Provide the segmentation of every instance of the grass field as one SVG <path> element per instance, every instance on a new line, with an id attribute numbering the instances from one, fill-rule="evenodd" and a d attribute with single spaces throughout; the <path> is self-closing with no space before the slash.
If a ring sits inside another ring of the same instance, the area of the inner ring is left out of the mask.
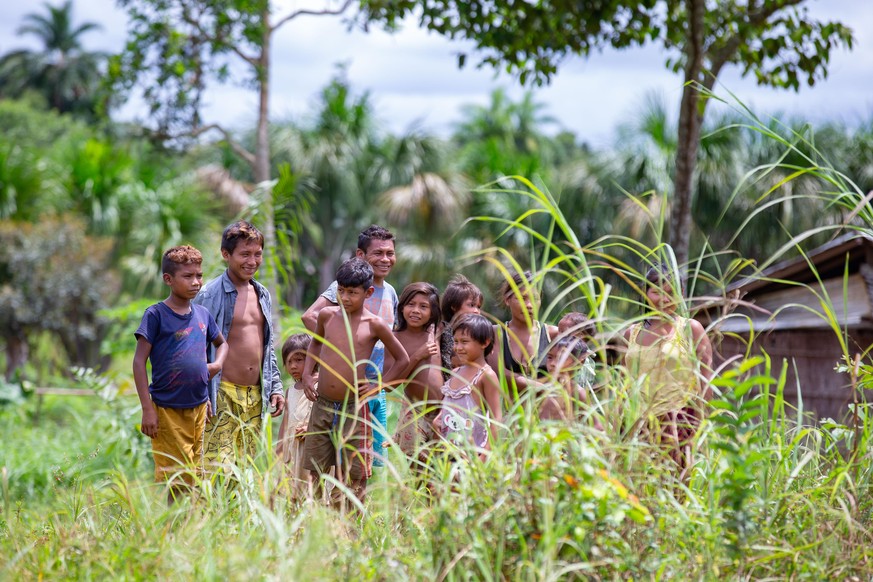
<path id="1" fill-rule="evenodd" d="M 311 502 L 294 502 L 269 449 L 264 448 L 254 463 L 232 474 L 231 483 L 215 478 L 200 483 L 198 498 L 167 507 L 163 490 L 152 482 L 148 442 L 137 432 L 138 404 L 134 397 L 46 397 L 38 425 L 33 423 L 34 399 L 0 409 L 2 501 L 0 520 L 0 578 L 11 580 L 66 579 L 146 580 L 151 579 L 533 579 L 871 579 L 871 521 L 869 427 L 827 427 L 796 427 L 785 408 L 774 408 L 778 387 L 747 400 L 748 389 L 774 383 L 749 368 L 724 374 L 718 381 L 722 397 L 713 404 L 718 413 L 703 425 L 695 472 L 687 486 L 673 478 L 668 459 L 641 441 L 622 436 L 621 423 L 606 410 L 604 433 L 584 427 L 545 427 L 519 410 L 507 419 L 504 437 L 488 462 L 466 464 L 454 483 L 438 478 L 435 498 L 429 498 L 393 451 L 390 465 L 373 480 L 364 517 L 341 514 Z"/>

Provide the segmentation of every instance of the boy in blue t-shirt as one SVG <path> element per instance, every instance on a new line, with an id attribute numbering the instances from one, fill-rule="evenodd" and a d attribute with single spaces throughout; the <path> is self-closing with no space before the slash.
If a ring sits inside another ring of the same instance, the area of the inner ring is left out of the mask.
<path id="1" fill-rule="evenodd" d="M 203 282 L 202 255 L 197 249 L 187 245 L 171 248 L 165 252 L 162 259 L 163 280 L 170 288 L 170 295 L 164 301 L 148 307 L 136 332 L 137 344 L 133 362 L 133 376 L 142 407 L 141 431 L 152 439 L 156 482 L 170 481 L 169 501 L 192 483 L 191 474 L 185 471 L 202 463 L 203 437 L 208 408 L 208 380 L 220 371 L 227 354 L 227 345 L 214 319 L 206 309 L 191 302 L 200 290 Z M 206 350 L 209 342 L 217 348 L 215 362 L 207 363 Z M 152 382 L 148 382 L 146 360 L 151 360 Z"/>

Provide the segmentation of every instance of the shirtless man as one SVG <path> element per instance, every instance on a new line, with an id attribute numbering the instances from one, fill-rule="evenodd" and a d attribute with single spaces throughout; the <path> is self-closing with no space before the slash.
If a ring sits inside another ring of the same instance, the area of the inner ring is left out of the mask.
<path id="1" fill-rule="evenodd" d="M 253 279 L 263 260 L 264 235 L 249 222 L 239 221 L 227 227 L 222 235 L 221 252 L 228 268 L 221 276 L 207 284 L 194 301 L 210 311 L 227 340 L 228 352 L 222 371 L 212 379 L 209 392 L 211 413 L 207 422 L 204 447 L 205 462 L 209 464 L 234 463 L 238 458 L 253 457 L 266 413 L 270 410 L 273 416 L 279 416 L 284 410 L 283 388 L 273 344 L 274 336 L 271 319 L 271 299 L 268 289 Z"/>
<path id="2" fill-rule="evenodd" d="M 352 258 L 343 263 L 337 272 L 337 295 L 340 305 L 325 307 L 318 313 L 315 332 L 307 354 L 303 375 L 303 389 L 308 398 L 314 401 L 303 456 L 303 468 L 309 471 L 314 481 L 340 458 L 341 474 L 358 498 L 363 500 L 373 461 L 372 423 L 368 401 L 378 396 L 379 386 L 371 384 L 366 376 L 366 364 L 377 342 L 381 341 L 394 362 L 382 377 L 387 387 L 408 366 L 408 355 L 383 318 L 365 309 L 365 302 L 373 293 L 373 268 L 362 258 Z M 320 367 L 317 385 L 315 381 L 316 364 Z"/>

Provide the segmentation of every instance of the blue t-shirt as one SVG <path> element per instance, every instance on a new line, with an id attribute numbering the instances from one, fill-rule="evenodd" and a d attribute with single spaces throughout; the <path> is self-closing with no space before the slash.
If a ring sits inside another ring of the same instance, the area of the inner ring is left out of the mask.
<path id="1" fill-rule="evenodd" d="M 399 301 L 395 288 L 388 283 L 383 281 L 383 286 L 374 286 L 374 293 L 365 300 L 364 307 L 369 311 L 384 320 L 391 329 L 394 325 Z M 376 381 L 383 370 L 385 349 L 382 341 L 377 341 L 369 359 L 373 365 L 368 364 L 366 370 L 366 376 L 369 380 Z M 337 295 L 337 282 L 335 281 L 320 295 L 334 304 L 338 304 Z"/>
<path id="2" fill-rule="evenodd" d="M 166 408 L 194 408 L 208 400 L 207 346 L 220 334 L 215 320 L 203 306 L 192 304 L 191 312 L 180 316 L 163 302 L 147 307 L 135 336 L 144 338 L 152 346 L 149 358 L 152 370 L 152 380 L 149 389 L 152 400 L 156 405 Z"/>

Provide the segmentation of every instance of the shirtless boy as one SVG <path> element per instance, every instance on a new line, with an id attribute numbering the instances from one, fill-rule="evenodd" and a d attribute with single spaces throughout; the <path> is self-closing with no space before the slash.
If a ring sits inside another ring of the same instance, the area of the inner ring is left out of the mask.
<path id="1" fill-rule="evenodd" d="M 253 278 L 263 261 L 264 235 L 249 222 L 239 221 L 228 226 L 222 235 L 221 254 L 228 267 L 221 276 L 207 284 L 194 301 L 206 307 L 215 319 L 228 344 L 228 353 L 222 369 L 212 380 L 209 395 L 213 413 L 207 423 L 203 456 L 208 464 L 225 464 L 254 455 L 266 413 L 273 406 L 272 416 L 279 416 L 284 408 L 283 386 L 274 348 L 274 334 L 271 319 L 271 298 L 268 290 Z"/>
<path id="2" fill-rule="evenodd" d="M 390 328 L 394 327 L 398 304 L 398 295 L 392 285 L 386 281 L 396 261 L 394 234 L 382 226 L 371 225 L 359 234 L 355 256 L 366 261 L 373 268 L 373 292 L 366 300 L 364 305 L 367 310 L 383 319 Z M 387 400 L 384 390 L 379 390 L 378 397 L 370 400 L 370 409 L 374 423 L 374 450 L 376 454 L 373 460 L 373 466 L 382 467 L 383 449 L 387 444 Z M 302 316 L 303 324 L 311 331 L 315 331 L 319 312 L 326 307 L 338 305 L 337 284 L 335 280 L 308 309 Z M 369 357 L 372 363 L 367 368 L 366 375 L 372 384 L 378 383 L 380 374 L 384 371 L 384 346 L 378 341 Z"/>
<path id="3" fill-rule="evenodd" d="M 381 341 L 395 361 L 382 377 L 386 384 L 399 376 L 409 363 L 407 353 L 383 319 L 364 308 L 365 301 L 373 292 L 373 270 L 369 263 L 358 257 L 343 262 L 336 275 L 339 306 L 324 307 L 318 314 L 315 333 L 307 355 L 303 376 L 304 392 L 314 402 L 303 457 L 303 468 L 309 471 L 313 480 L 332 466 L 339 466 L 341 478 L 346 480 L 357 497 L 363 501 L 372 465 L 372 424 L 367 399 L 375 396 L 379 387 L 371 387 L 365 372 L 366 364 L 377 341 Z M 316 364 L 319 368 L 317 387 L 315 381 Z"/>

